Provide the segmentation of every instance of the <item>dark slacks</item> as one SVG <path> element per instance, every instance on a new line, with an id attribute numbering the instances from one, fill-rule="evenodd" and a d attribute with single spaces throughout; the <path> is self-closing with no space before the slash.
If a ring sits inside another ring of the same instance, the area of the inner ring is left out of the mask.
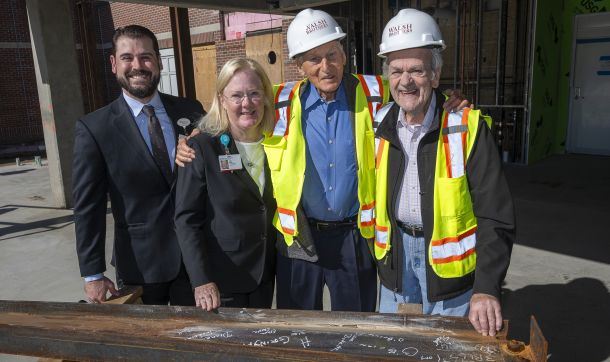
<path id="1" fill-rule="evenodd" d="M 191 306 L 195 306 L 194 294 L 187 274 L 184 265 L 183 263 L 177 277 L 172 281 L 161 283 L 153 283 L 140 285 L 143 287 L 142 302 L 149 305 L 166 305 L 169 303 L 170 305 Z"/>
<path id="2" fill-rule="evenodd" d="M 298 259 L 291 259 L 278 254 L 277 261 L 277 293 L 276 297 L 277 307 L 283 309 L 322 310 L 323 286 L 328 285 L 331 301 L 331 310 L 336 311 L 355 311 L 374 312 L 376 307 L 377 289 L 377 277 L 375 264 L 366 240 L 361 235 L 357 228 L 347 226 L 324 230 L 318 230 L 312 229 L 312 234 L 318 255 L 318 261 L 314 263 Z"/>
<path id="3" fill-rule="evenodd" d="M 274 280 L 270 278 L 270 280 L 262 282 L 256 289 L 248 293 L 225 293 L 221 291 L 221 306 L 224 307 L 247 308 L 263 308 L 270 309 L 273 301 L 274 284 Z"/>

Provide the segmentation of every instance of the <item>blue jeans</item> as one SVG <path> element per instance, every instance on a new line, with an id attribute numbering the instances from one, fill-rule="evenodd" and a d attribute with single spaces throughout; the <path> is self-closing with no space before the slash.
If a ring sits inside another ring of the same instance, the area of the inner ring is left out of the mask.
<path id="1" fill-rule="evenodd" d="M 381 285 L 380 294 L 380 300 L 379 313 L 396 313 L 398 308 L 398 304 L 403 303 L 423 304 L 423 314 L 438 314 L 446 316 L 467 316 L 469 309 L 469 303 L 472 293 L 472 289 L 456 297 L 436 302 L 429 302 L 427 298 L 426 263 L 425 241 L 423 237 L 414 237 L 402 232 L 403 248 L 402 293 L 397 293 Z"/>

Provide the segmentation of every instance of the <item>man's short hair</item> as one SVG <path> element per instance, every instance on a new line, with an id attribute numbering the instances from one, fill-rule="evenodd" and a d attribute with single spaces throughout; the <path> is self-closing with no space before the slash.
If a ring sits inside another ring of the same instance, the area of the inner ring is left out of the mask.
<path id="1" fill-rule="evenodd" d="M 158 41 L 154 33 L 147 28 L 139 25 L 127 25 L 129 26 L 120 27 L 115 30 L 112 40 L 112 54 L 116 55 L 116 45 L 119 37 L 124 36 L 132 39 L 147 38 L 151 39 L 156 55 L 160 56 Z"/>
<path id="2" fill-rule="evenodd" d="M 433 71 L 435 71 L 442 68 L 443 64 L 443 60 L 441 50 L 442 52 L 441 48 L 433 48 L 431 49 L 432 53 L 432 67 Z M 440 78 L 440 73 L 439 76 Z"/>

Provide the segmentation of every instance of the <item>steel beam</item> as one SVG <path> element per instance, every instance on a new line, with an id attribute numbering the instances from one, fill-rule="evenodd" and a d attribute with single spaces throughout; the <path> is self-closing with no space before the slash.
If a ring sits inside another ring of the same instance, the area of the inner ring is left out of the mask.
<path id="1" fill-rule="evenodd" d="M 121 2 L 136 3 L 150 5 L 189 8 L 200 8 L 216 10 L 221 10 L 229 12 L 232 11 L 257 12 L 267 12 L 269 9 L 269 3 L 265 0 L 121 0 Z"/>
<path id="2" fill-rule="evenodd" d="M 392 314 L 220 308 L 217 313 L 207 313 L 198 308 L 159 306 L 0 301 L 0 353 L 80 360 L 112 361 L 117 360 L 147 361 L 154 360 L 288 360 L 327 361 L 360 360 L 382 361 L 389 360 L 414 361 L 428 360 L 435 361 L 451 360 L 470 361 L 543 361 L 546 357 L 546 341 L 537 328 L 531 339 L 538 347 L 538 354 L 531 353 L 531 349 L 519 341 L 506 341 L 506 328 L 496 337 L 484 337 L 475 332 L 466 318 Z"/>
<path id="3" fill-rule="evenodd" d="M 290 0 L 279 0 L 279 9 L 286 11 L 292 11 L 299 10 L 311 7 L 317 7 L 337 3 L 349 1 L 350 0 Z"/>

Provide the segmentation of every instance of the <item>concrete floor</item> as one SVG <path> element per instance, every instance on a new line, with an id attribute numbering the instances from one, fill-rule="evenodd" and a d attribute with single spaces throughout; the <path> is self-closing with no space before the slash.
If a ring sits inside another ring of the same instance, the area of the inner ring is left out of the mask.
<path id="1" fill-rule="evenodd" d="M 504 317 L 510 320 L 509 337 L 529 341 L 529 315 L 535 316 L 550 344 L 550 361 L 610 361 L 610 237 L 606 227 L 610 222 L 610 157 L 563 155 L 553 157 L 530 166 L 506 165 L 506 171 L 515 200 L 518 222 L 518 238 L 504 287 Z M 47 166 L 37 167 L 31 162 L 23 166 L 5 165 L 0 167 L 0 274 L 3 282 L 0 291 L 0 300 L 29 300 L 74 302 L 84 297 L 75 252 L 72 211 L 52 208 L 48 196 L 50 192 Z M 0 355 L 0 361 L 32 361 L 32 358 Z M 111 243 L 107 243 L 108 256 Z M 113 221 L 109 214 L 109 226 Z M 113 270 L 106 274 L 112 276 Z"/>

